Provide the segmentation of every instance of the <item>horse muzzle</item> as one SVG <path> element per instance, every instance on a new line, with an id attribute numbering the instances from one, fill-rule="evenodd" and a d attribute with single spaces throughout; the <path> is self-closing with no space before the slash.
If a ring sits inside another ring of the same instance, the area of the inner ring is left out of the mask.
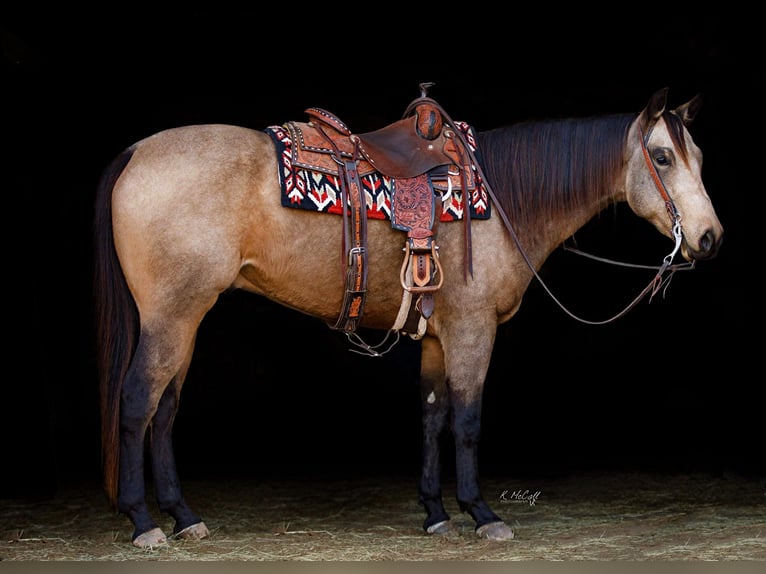
<path id="1" fill-rule="evenodd" d="M 708 229 L 696 242 L 696 247 L 692 246 L 685 234 L 681 247 L 681 251 L 684 258 L 688 261 L 701 261 L 715 258 L 718 254 L 723 238 L 723 232 L 717 233 L 712 229 Z"/>

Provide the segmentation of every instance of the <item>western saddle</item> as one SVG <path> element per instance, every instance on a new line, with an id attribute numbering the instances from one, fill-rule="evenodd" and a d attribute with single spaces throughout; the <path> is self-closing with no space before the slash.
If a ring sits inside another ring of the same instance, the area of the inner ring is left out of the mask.
<path id="1" fill-rule="evenodd" d="M 433 309 L 433 295 L 441 286 L 444 280 L 436 242 L 437 226 L 442 209 L 442 192 L 462 188 L 465 237 L 464 267 L 466 276 L 472 272 L 470 233 L 470 197 L 477 184 L 474 155 L 461 132 L 439 104 L 426 95 L 431 83 L 422 83 L 420 96 L 407 107 L 402 119 L 375 131 L 355 135 L 336 115 L 314 106 L 305 111 L 311 119 L 306 123 L 289 121 L 286 125 L 293 140 L 293 166 L 337 176 L 340 184 L 343 219 L 343 272 L 345 279 L 345 292 L 340 315 L 332 328 L 354 334 L 361 319 L 365 303 L 367 280 L 367 207 L 359 178 L 376 171 L 394 180 L 391 202 L 391 227 L 406 232 L 405 254 L 400 273 L 403 296 L 402 304 L 392 330 L 405 332 L 414 338 L 421 338 Z"/>

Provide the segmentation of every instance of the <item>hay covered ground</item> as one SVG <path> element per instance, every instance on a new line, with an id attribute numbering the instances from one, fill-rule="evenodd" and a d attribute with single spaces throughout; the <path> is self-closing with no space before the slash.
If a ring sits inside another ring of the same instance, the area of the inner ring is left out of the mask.
<path id="1" fill-rule="evenodd" d="M 417 503 L 416 478 L 386 477 L 284 480 L 235 479 L 187 481 L 185 495 L 205 520 L 213 535 L 203 541 L 171 540 L 166 546 L 139 551 L 130 544 L 131 526 L 126 517 L 111 512 L 98 485 L 72 487 L 44 500 L 0 500 L 0 560 L 10 561 L 574 561 L 766 561 L 766 485 L 762 479 L 694 474 L 587 473 L 546 479 L 487 477 L 483 482 L 484 495 L 516 532 L 515 540 L 499 543 L 476 539 L 471 518 L 459 512 L 454 497 L 454 483 L 445 482 L 445 498 L 458 528 L 456 534 L 437 538 L 425 535 L 420 527 L 425 514 Z M 163 518 L 159 524 L 170 533 L 172 522 Z"/>

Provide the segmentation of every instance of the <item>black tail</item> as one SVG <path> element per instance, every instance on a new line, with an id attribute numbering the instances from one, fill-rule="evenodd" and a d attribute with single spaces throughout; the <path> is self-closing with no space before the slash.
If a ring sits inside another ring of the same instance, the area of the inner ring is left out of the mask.
<path id="1" fill-rule="evenodd" d="M 110 503 L 116 507 L 119 471 L 119 414 L 121 387 L 134 352 L 139 330 L 138 313 L 115 252 L 112 221 L 112 194 L 115 183 L 133 155 L 135 149 L 129 148 L 113 160 L 103 173 L 98 186 L 95 204 L 94 231 L 94 245 L 95 257 L 94 282 L 96 350 L 100 396 L 102 463 L 105 492 Z"/>

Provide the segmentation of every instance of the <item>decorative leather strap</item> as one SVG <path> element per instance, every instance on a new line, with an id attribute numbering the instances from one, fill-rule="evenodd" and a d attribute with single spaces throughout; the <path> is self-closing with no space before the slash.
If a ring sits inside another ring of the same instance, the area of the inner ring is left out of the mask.
<path id="1" fill-rule="evenodd" d="M 335 142 L 320 125 L 316 125 L 317 130 L 327 142 L 333 151 L 332 158 L 339 166 L 341 190 L 341 201 L 343 218 L 342 267 L 345 277 L 345 290 L 340 315 L 332 328 L 351 333 L 355 331 L 362 317 L 366 295 L 367 275 L 367 209 L 357 165 L 359 154 L 359 145 L 355 145 L 354 151 L 351 158 L 344 157 Z M 324 111 L 317 107 L 310 110 Z"/>
<path id="2" fill-rule="evenodd" d="M 347 186 L 347 193 L 350 210 L 350 243 L 346 265 L 346 277 L 345 282 L 346 288 L 340 314 L 333 328 L 350 333 L 355 331 L 361 319 L 366 297 L 367 271 L 367 210 L 356 165 L 356 160 L 346 160 L 343 164 L 343 170 Z"/>
<path id="3" fill-rule="evenodd" d="M 321 108 L 316 107 L 312 107 L 305 110 L 305 113 L 314 119 L 316 119 L 332 127 L 340 133 L 346 136 L 350 136 L 351 132 L 344 122 L 340 120 L 337 116 Z"/>

